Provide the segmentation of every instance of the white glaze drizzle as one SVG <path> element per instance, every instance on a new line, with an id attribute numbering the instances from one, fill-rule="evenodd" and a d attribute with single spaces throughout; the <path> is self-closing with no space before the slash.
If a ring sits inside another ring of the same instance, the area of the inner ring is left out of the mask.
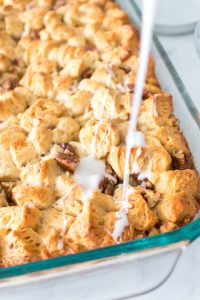
<path id="1" fill-rule="evenodd" d="M 102 160 L 97 160 L 95 156 L 96 152 L 97 142 L 97 137 L 99 130 L 100 127 L 103 121 L 104 109 L 106 102 L 108 94 L 108 90 L 106 90 L 104 96 L 100 114 L 101 118 L 101 120 L 95 125 L 94 136 L 91 145 L 91 153 L 87 156 L 81 158 L 73 176 L 73 177 L 78 184 L 82 187 L 82 196 L 84 201 L 88 200 L 91 196 L 93 191 L 95 191 L 99 189 L 99 185 L 102 179 L 106 176 L 109 177 L 106 175 L 105 168 L 105 162 Z M 108 138 L 109 134 L 107 135 L 107 139 L 105 139 L 106 133 L 106 131 L 102 137 L 102 138 L 107 144 L 108 142 Z"/>
<path id="2" fill-rule="evenodd" d="M 137 122 L 143 91 L 143 87 L 145 82 L 146 74 L 148 63 L 150 49 L 150 45 L 152 36 L 153 28 L 153 24 L 156 2 L 156 0 L 148 1 L 150 0 L 143 0 L 143 20 L 142 25 L 141 44 L 139 65 L 136 79 L 136 83 L 134 97 L 132 106 L 131 110 L 131 114 L 126 141 L 126 153 L 124 174 L 123 187 L 122 202 L 122 206 L 117 216 L 119 220 L 116 222 L 114 232 L 113 230 L 114 235 L 113 238 L 117 241 L 123 232 L 125 227 L 128 226 L 127 220 L 127 216 L 129 182 L 129 164 L 131 152 L 131 148 L 133 147 L 133 136 L 136 130 L 137 126 Z"/>
<path id="3" fill-rule="evenodd" d="M 132 173 L 134 174 L 138 174 L 141 170 L 140 165 L 139 167 L 138 161 L 137 161 L 140 156 L 142 153 L 142 149 L 143 148 L 139 147 L 136 152 L 136 153 L 132 167 Z"/>
<path id="4" fill-rule="evenodd" d="M 115 75 L 113 71 L 112 70 L 112 65 L 106 65 L 105 67 L 108 74 L 106 80 L 106 86 L 109 87 L 110 87 L 111 83 L 111 79 L 116 77 L 115 76 Z"/>
<path id="5" fill-rule="evenodd" d="M 78 184 L 73 184 L 65 194 L 58 200 L 56 201 L 60 201 L 62 206 L 63 220 L 63 224 L 59 240 L 58 239 L 58 244 L 57 246 L 58 250 L 62 250 L 64 245 L 64 237 L 67 225 L 69 221 L 66 217 L 65 214 L 65 201 L 66 199 L 69 195 L 73 189 Z"/>
<path id="6" fill-rule="evenodd" d="M 90 156 L 83 157 L 81 158 L 73 176 L 73 177 L 77 183 L 81 186 L 83 190 L 82 193 L 83 200 L 88 200 L 91 196 L 93 191 L 98 190 L 99 184 L 104 177 L 105 171 L 105 165 L 104 161 L 95 159 L 96 158 L 92 155 L 88 155 Z"/>
<path id="7" fill-rule="evenodd" d="M 154 117 L 158 117 L 157 105 L 156 102 L 157 94 L 154 95 L 153 109 L 153 115 Z"/>

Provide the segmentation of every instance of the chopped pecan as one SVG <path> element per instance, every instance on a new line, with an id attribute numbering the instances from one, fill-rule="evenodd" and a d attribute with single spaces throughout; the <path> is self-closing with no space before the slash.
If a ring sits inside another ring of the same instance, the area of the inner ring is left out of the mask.
<path id="1" fill-rule="evenodd" d="M 191 154 L 187 155 L 184 155 L 184 153 L 181 157 L 179 154 L 179 157 L 174 155 L 172 158 L 172 163 L 173 169 L 183 170 L 186 169 L 192 169 L 196 168 L 194 166 L 194 162 Z"/>
<path id="2" fill-rule="evenodd" d="M 16 78 L 8 78 L 2 83 L 1 88 L 1 92 L 4 93 L 14 89 L 18 84 L 19 80 Z"/>
<path id="3" fill-rule="evenodd" d="M 87 79 L 91 77 L 93 73 L 93 70 L 91 68 L 87 68 L 82 72 L 81 77 L 81 79 Z"/>
<path id="4" fill-rule="evenodd" d="M 126 84 L 126 86 L 129 90 L 129 91 L 133 92 L 134 90 L 135 85 L 130 83 L 131 84 Z"/>
<path id="5" fill-rule="evenodd" d="M 53 9 L 55 10 L 59 8 L 60 8 L 60 7 L 65 5 L 65 1 L 63 0 L 56 0 L 54 4 Z"/>
<path id="6" fill-rule="evenodd" d="M 65 154 L 66 153 L 68 155 L 76 156 L 74 155 L 76 155 L 74 147 L 72 146 L 68 143 L 62 143 L 61 146 L 63 149 Z"/>
<path id="7" fill-rule="evenodd" d="M 99 188 L 102 194 L 103 193 L 109 195 L 113 195 L 115 186 L 114 182 L 106 177 L 104 177 L 104 179 L 100 182 L 99 187 Z"/>
<path id="8" fill-rule="evenodd" d="M 64 153 L 58 153 L 55 157 L 56 160 L 58 164 L 59 165 L 64 169 L 70 171 L 68 172 L 74 173 L 75 170 L 78 164 L 79 160 L 77 156 L 75 155 L 73 155 L 69 154 L 71 155 Z"/>
<path id="9" fill-rule="evenodd" d="M 106 161 L 106 170 L 105 168 L 106 175 L 100 183 L 99 186 L 100 191 L 105 194 L 109 195 L 113 195 L 115 186 L 117 184 L 118 180 L 116 173 L 114 171 L 110 165 Z"/>
<path id="10" fill-rule="evenodd" d="M 149 97 L 151 93 L 150 93 L 149 89 L 146 89 L 146 87 L 143 91 L 143 93 L 142 97 L 144 100 L 148 98 Z M 135 84 L 133 83 L 129 83 L 131 84 L 127 84 L 126 86 L 130 92 L 134 92 L 135 86 Z"/>
<path id="11" fill-rule="evenodd" d="M 138 175 L 136 174 L 132 174 L 134 175 L 130 175 L 129 178 L 129 184 L 134 187 L 140 186 L 146 189 L 152 189 L 150 190 L 154 189 L 154 187 L 152 183 L 146 178 L 145 178 L 142 180 L 138 180 L 137 176 L 138 178 Z"/>
<path id="12" fill-rule="evenodd" d="M 113 181 L 115 181 L 117 185 L 117 183 L 118 179 L 116 174 L 112 167 L 111 166 L 107 161 L 106 164 L 106 170 L 105 168 L 106 173 L 112 176 L 113 177 Z"/>
<path id="13" fill-rule="evenodd" d="M 30 37 L 32 41 L 35 41 L 40 39 L 40 36 L 38 31 L 36 30 L 32 30 L 30 34 Z"/>
<path id="14" fill-rule="evenodd" d="M 126 66 L 120 66 L 121 71 L 122 69 L 127 75 L 131 70 L 132 69 Z"/>
<path id="15" fill-rule="evenodd" d="M 133 174 L 134 175 L 130 175 L 129 178 L 129 184 L 134 187 L 137 187 L 139 184 L 139 182 L 137 178 L 137 175 Z"/>
<path id="16" fill-rule="evenodd" d="M 13 65 L 16 66 L 23 66 L 23 60 L 20 58 L 15 58 L 12 62 Z"/>
<path id="17" fill-rule="evenodd" d="M 150 189 L 153 190 L 154 189 L 154 185 L 147 179 L 149 178 L 143 178 L 145 179 L 141 180 L 138 181 L 140 186 L 146 189 Z"/>

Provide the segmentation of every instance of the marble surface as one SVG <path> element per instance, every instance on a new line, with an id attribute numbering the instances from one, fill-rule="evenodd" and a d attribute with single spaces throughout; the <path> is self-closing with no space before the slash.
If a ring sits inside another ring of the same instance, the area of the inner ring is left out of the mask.
<path id="1" fill-rule="evenodd" d="M 136 300 L 167 300 L 171 299 L 176 300 L 200 300 L 200 250 L 200 237 L 184 252 L 174 272 L 167 282 L 157 290 L 146 295 L 134 298 Z M 176 37 L 170 36 L 166 37 L 160 36 L 160 40 L 176 68 L 181 78 L 194 102 L 199 112 L 200 110 L 200 59 L 197 54 L 194 43 L 194 38 L 193 34 L 189 34 Z"/>

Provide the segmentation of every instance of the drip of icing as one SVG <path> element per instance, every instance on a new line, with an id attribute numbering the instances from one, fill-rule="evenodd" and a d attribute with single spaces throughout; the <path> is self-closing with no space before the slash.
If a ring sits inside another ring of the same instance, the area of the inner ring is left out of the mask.
<path id="1" fill-rule="evenodd" d="M 95 156 L 96 147 L 97 141 L 97 136 L 100 126 L 102 122 L 103 121 L 98 121 L 100 122 L 95 125 L 94 135 L 91 145 L 91 155 L 94 156 Z"/>
<path id="2" fill-rule="evenodd" d="M 112 103 L 112 105 L 110 113 L 110 117 L 113 118 L 115 117 L 115 101 L 117 96 L 117 92 L 115 92 Z"/>
<path id="3" fill-rule="evenodd" d="M 109 88 L 111 81 L 111 79 L 115 77 L 115 75 L 113 71 L 112 70 L 112 65 L 106 65 L 106 70 L 108 73 L 106 81 L 106 86 L 108 86 Z"/>
<path id="4" fill-rule="evenodd" d="M 69 189 L 58 201 L 60 201 L 62 206 L 63 212 L 63 225 L 62 230 L 60 236 L 60 240 L 59 238 L 58 244 L 57 246 L 58 250 L 62 250 L 64 245 L 64 236 L 68 222 L 69 220 L 66 218 L 65 213 L 65 200 L 69 195 L 73 189 L 76 185 L 77 184 L 73 184 Z"/>
<path id="5" fill-rule="evenodd" d="M 149 54 L 150 50 L 150 45 L 152 36 L 153 28 L 153 24 L 156 2 L 156 0 L 148 1 L 150 0 L 143 0 L 143 18 L 142 27 L 141 42 L 140 55 L 139 66 L 136 79 L 136 86 L 135 90 L 134 99 L 131 111 L 131 115 L 126 142 L 127 143 L 126 150 L 125 167 L 123 184 L 122 207 L 120 211 L 122 213 L 118 215 L 118 220 L 115 225 L 114 234 L 115 239 L 118 239 L 122 233 L 125 227 L 128 226 L 127 218 L 126 214 L 128 213 L 124 207 L 127 207 L 128 199 L 129 177 L 129 164 L 131 152 L 133 145 L 132 133 L 136 131 L 137 124 L 137 120 L 140 108 L 141 100 L 142 100 L 143 88 L 145 81 L 148 63 Z"/>
<path id="6" fill-rule="evenodd" d="M 140 173 L 137 178 L 139 179 L 137 180 L 141 180 L 141 181 L 145 179 L 145 178 L 150 179 L 151 178 L 152 166 L 152 161 L 151 159 L 147 170 L 145 171 L 140 172 Z"/>
<path id="7" fill-rule="evenodd" d="M 99 189 L 99 185 L 102 179 L 104 178 L 105 174 L 105 162 L 101 160 L 96 160 L 95 155 L 97 145 L 97 137 L 100 126 L 101 125 L 103 120 L 104 108 L 106 104 L 107 94 L 108 96 L 108 90 L 106 90 L 103 98 L 102 105 L 100 113 L 101 119 L 95 126 L 94 136 L 91 145 L 91 154 L 87 156 L 81 158 L 73 176 L 73 177 L 78 184 L 82 187 L 82 194 L 84 201 L 88 200 L 91 196 L 93 191 L 97 190 Z M 101 136 L 102 140 L 104 140 L 104 136 Z M 107 143 L 108 141 L 108 137 L 106 142 Z"/>
<path id="8" fill-rule="evenodd" d="M 158 113 L 156 103 L 157 94 L 155 94 L 154 97 L 153 110 L 153 115 L 154 117 L 158 117 Z"/>
<path id="9" fill-rule="evenodd" d="M 84 200 L 88 200 L 91 196 L 91 195 L 94 190 L 98 190 L 99 184 L 104 177 L 105 173 L 105 163 L 104 161 L 95 159 L 93 155 L 88 155 L 90 156 L 83 157 L 81 158 L 73 176 L 73 177 L 78 184 L 82 187 L 83 191 L 82 195 Z"/>
<path id="10" fill-rule="evenodd" d="M 137 161 L 139 157 L 142 153 L 142 149 L 140 148 L 138 148 L 136 153 L 132 167 L 132 173 L 138 174 L 141 170 L 141 169 Z"/>
<path id="11" fill-rule="evenodd" d="M 145 141 L 145 137 L 143 132 L 139 131 L 135 131 L 133 132 L 128 132 L 126 139 L 126 143 L 128 144 L 129 143 L 131 147 L 144 147 L 146 145 Z"/>
<path id="12" fill-rule="evenodd" d="M 127 214 L 127 210 L 124 209 L 119 211 L 115 214 L 118 219 L 115 224 L 115 227 L 113 233 L 112 231 L 112 236 L 115 241 L 118 241 L 118 239 L 122 234 L 124 230 L 125 227 L 128 226 L 129 222 L 128 221 Z"/>
<path id="13" fill-rule="evenodd" d="M 117 184 L 117 179 L 112 175 L 106 172 L 105 173 L 105 177 L 106 177 L 114 182 L 114 184 Z"/>

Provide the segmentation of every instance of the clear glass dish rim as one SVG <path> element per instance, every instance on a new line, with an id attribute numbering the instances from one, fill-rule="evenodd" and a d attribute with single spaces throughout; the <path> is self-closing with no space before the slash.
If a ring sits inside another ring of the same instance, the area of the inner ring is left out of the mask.
<path id="1" fill-rule="evenodd" d="M 124 254 L 132 253 L 177 243 L 183 241 L 187 241 L 191 242 L 200 236 L 200 219 L 196 219 L 195 221 L 175 231 L 150 237 L 135 240 L 103 248 L 82 252 L 75 254 L 71 254 L 54 258 L 43 260 L 11 267 L 0 268 L 0 279 L 6 279 L 15 276 L 19 276 L 31 273 L 65 266 L 72 265 L 94 260 L 103 259 Z M 155 35 L 154 36 L 154 42 L 168 69 L 189 111 L 200 130 L 200 120 L 197 108 L 195 106 L 185 87 L 172 63 L 164 49 Z M 134 1 L 135 0 L 130 0 L 139 18 L 141 15 L 140 9 Z"/>

